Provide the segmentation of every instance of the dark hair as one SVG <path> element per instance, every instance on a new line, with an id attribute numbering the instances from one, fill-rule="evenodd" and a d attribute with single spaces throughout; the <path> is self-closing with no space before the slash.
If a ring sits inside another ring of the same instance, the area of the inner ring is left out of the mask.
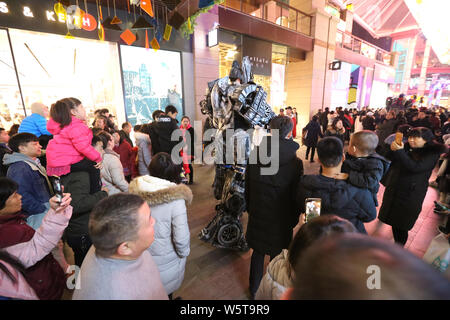
<path id="1" fill-rule="evenodd" d="M 91 144 L 94 148 L 98 142 L 101 142 L 102 144 L 102 148 L 105 149 L 106 147 L 103 140 L 98 136 L 98 133 L 97 135 L 93 135 L 92 141 Z"/>
<path id="2" fill-rule="evenodd" d="M 102 141 L 103 147 L 103 149 L 106 149 L 109 141 L 111 141 L 113 139 L 111 134 L 108 133 L 108 132 L 101 130 L 103 131 L 98 132 L 96 136 Z"/>
<path id="3" fill-rule="evenodd" d="M 310 220 L 309 222 L 303 225 L 298 231 L 291 242 L 288 252 L 288 262 L 294 270 L 300 257 L 305 250 L 318 240 L 325 237 L 335 234 L 357 232 L 357 230 L 352 223 L 335 215 L 323 215 Z"/>
<path id="4" fill-rule="evenodd" d="M 190 118 L 187 116 L 183 116 L 181 120 L 182 122 L 185 118 L 188 119 L 190 122 Z"/>
<path id="5" fill-rule="evenodd" d="M 77 108 L 81 103 L 81 101 L 75 98 L 66 98 L 59 100 L 51 106 L 50 113 L 50 117 L 56 122 L 60 124 L 60 128 L 63 128 L 71 123 L 72 117 L 71 110 Z"/>
<path id="6" fill-rule="evenodd" d="M 8 133 L 10 137 L 11 137 L 17 133 L 18 133 L 18 130 L 20 126 L 19 124 L 13 124 L 10 129 Z"/>
<path id="7" fill-rule="evenodd" d="M 6 130 L 4 128 L 0 128 L 0 134 L 3 130 L 4 131 Z"/>
<path id="8" fill-rule="evenodd" d="M 148 167 L 150 175 L 159 178 L 167 180 L 173 182 L 177 184 L 181 183 L 181 165 L 175 165 L 171 159 L 169 153 L 161 152 L 154 155 Z"/>
<path id="9" fill-rule="evenodd" d="M 135 125 L 133 129 L 135 132 L 139 132 L 141 130 L 142 126 L 143 125 Z"/>
<path id="10" fill-rule="evenodd" d="M 128 122 L 124 122 L 122 125 L 122 129 L 123 129 L 128 126 L 130 126 L 132 125 Z"/>
<path id="11" fill-rule="evenodd" d="M 11 195 L 18 190 L 18 184 L 14 181 L 11 179 L 4 177 L 0 177 L 0 210 L 1 210 L 6 207 L 6 202 Z"/>
<path id="12" fill-rule="evenodd" d="M 284 112 L 284 109 L 282 108 L 280 108 L 280 112 Z M 450 117 L 450 116 L 449 115 L 449 117 Z"/>
<path id="13" fill-rule="evenodd" d="M 103 120 L 105 124 L 105 127 L 107 127 L 108 121 L 107 117 L 103 115 L 99 115 L 95 118 L 94 123 L 95 126 L 96 121 L 99 119 Z"/>
<path id="14" fill-rule="evenodd" d="M 428 299 L 450 299 L 450 281 L 432 267 L 410 252 L 399 246 L 386 240 L 355 233 L 328 237 L 315 243 L 303 253 L 295 271 L 294 288 L 290 299 L 349 299 L 366 300 L 381 299 L 386 300 L 409 299 L 419 300 Z M 379 285 L 375 290 L 371 290 L 368 284 L 377 284 L 369 278 L 378 270 L 380 274 Z"/>
<path id="15" fill-rule="evenodd" d="M 165 113 L 168 114 L 169 112 L 174 113 L 178 113 L 178 111 L 176 107 L 172 105 L 167 105 L 165 109 Z"/>
<path id="16" fill-rule="evenodd" d="M 287 109 L 292 110 L 292 108 L 293 107 L 289 106 L 285 108 L 285 110 L 289 110 Z"/>
<path id="17" fill-rule="evenodd" d="M 140 131 L 141 133 L 150 134 L 150 124 L 145 124 L 141 126 Z"/>
<path id="18" fill-rule="evenodd" d="M 337 117 L 333 120 L 332 124 L 332 128 L 336 130 L 337 129 L 336 126 L 339 121 L 341 121 L 343 125 L 343 122 L 341 118 Z"/>
<path id="19" fill-rule="evenodd" d="M 403 124 L 399 126 L 398 127 L 396 131 L 397 132 L 401 132 L 406 137 L 411 129 L 412 129 L 412 126 L 408 124 Z"/>
<path id="20" fill-rule="evenodd" d="M 408 137 L 418 137 L 423 138 L 428 144 L 428 142 L 432 142 L 435 138 L 431 130 L 425 127 L 414 127 L 416 128 L 412 128 L 408 133 Z"/>
<path id="21" fill-rule="evenodd" d="M 156 121 L 157 119 L 158 118 L 162 115 L 160 114 L 164 114 L 165 113 L 161 110 L 157 110 L 153 112 L 152 115 L 153 120 Z"/>
<path id="22" fill-rule="evenodd" d="M 276 129 L 280 130 L 279 131 L 279 136 L 284 139 L 292 130 L 293 128 L 293 124 L 291 119 L 287 116 L 282 116 L 280 115 L 275 117 L 270 121 L 269 125 L 271 130 Z"/>
<path id="23" fill-rule="evenodd" d="M 312 117 L 312 121 L 317 122 L 319 118 L 317 117 L 319 116 L 315 115 Z"/>
<path id="24" fill-rule="evenodd" d="M 22 264 L 22 263 L 5 251 L 0 250 L 0 261 L 2 261 L 7 263 L 22 274 L 23 276 L 25 273 L 25 268 Z M 0 270 L 4 272 L 9 279 L 15 284 L 17 283 L 17 279 L 14 276 L 5 265 L 1 262 L 0 263 Z"/>
<path id="25" fill-rule="evenodd" d="M 319 159 L 323 166 L 328 167 L 335 167 L 339 165 L 342 160 L 343 156 L 343 145 L 341 140 L 335 137 L 326 137 L 320 140 L 317 145 L 317 151 Z"/>
<path id="26" fill-rule="evenodd" d="M 18 133 L 12 136 L 10 139 L 8 144 L 12 151 L 17 152 L 19 152 L 19 146 L 25 145 L 30 142 L 40 141 L 39 140 L 39 138 L 33 134 L 24 132 L 22 133 Z"/>
<path id="27" fill-rule="evenodd" d="M 115 254 L 120 244 L 127 241 L 132 241 L 136 239 L 139 228 L 138 217 L 137 213 L 139 209 L 145 202 L 140 196 L 126 193 L 119 193 L 104 199 L 97 203 L 90 215 L 89 224 L 89 233 L 97 255 L 107 258 Z"/>
<path id="28" fill-rule="evenodd" d="M 92 131 L 94 136 L 96 135 L 100 132 L 105 131 L 101 128 L 97 127 L 93 127 L 92 129 L 91 127 L 91 131 Z"/>

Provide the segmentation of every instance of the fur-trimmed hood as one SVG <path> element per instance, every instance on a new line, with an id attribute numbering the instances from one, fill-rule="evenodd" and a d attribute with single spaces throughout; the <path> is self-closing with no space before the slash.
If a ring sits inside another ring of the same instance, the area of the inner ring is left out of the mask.
<path id="1" fill-rule="evenodd" d="M 188 205 L 192 202 L 193 196 L 192 192 L 189 187 L 183 184 L 178 185 L 167 180 L 166 180 L 147 175 L 136 178 L 129 184 L 129 192 L 141 196 L 150 206 L 154 206 L 166 203 L 169 203 L 175 200 L 184 199 Z"/>

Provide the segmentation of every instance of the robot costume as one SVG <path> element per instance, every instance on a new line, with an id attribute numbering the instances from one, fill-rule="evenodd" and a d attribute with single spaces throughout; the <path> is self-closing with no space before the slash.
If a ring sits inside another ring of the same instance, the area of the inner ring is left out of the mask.
<path id="1" fill-rule="evenodd" d="M 243 57 L 241 70 L 238 61 L 234 61 L 229 76 L 224 77 L 208 83 L 208 88 L 206 99 L 200 102 L 201 112 L 207 116 L 215 131 L 213 147 L 215 155 L 216 173 L 214 184 L 214 197 L 220 201 L 216 206 L 216 215 L 204 229 L 199 234 L 200 239 L 211 244 L 216 247 L 247 251 L 248 249 L 240 219 L 246 209 L 245 192 L 245 172 L 250 154 L 251 129 L 257 126 L 266 128 L 270 120 L 276 116 L 266 101 L 267 94 L 260 85 L 253 82 L 253 75 L 251 71 L 251 64 L 248 57 Z"/>

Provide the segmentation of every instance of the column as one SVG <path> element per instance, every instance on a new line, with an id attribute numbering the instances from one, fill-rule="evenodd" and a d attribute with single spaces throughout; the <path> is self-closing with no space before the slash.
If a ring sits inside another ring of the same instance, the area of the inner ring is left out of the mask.
<path id="1" fill-rule="evenodd" d="M 411 74 L 411 71 L 415 55 L 415 48 L 417 40 L 417 35 L 413 38 L 409 39 L 408 53 L 407 56 L 404 72 L 401 88 L 400 93 L 406 93 L 408 89 L 409 82 Z"/>
<path id="2" fill-rule="evenodd" d="M 425 92 L 426 84 L 426 76 L 427 72 L 428 62 L 429 59 L 431 46 L 429 41 L 426 41 L 426 46 L 425 48 L 423 61 L 422 63 L 420 76 L 417 94 L 417 96 L 423 96 Z"/>

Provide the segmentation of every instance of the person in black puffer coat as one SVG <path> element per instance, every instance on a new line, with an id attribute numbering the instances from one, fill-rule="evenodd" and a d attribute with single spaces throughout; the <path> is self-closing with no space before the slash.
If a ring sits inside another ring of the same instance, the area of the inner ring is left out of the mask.
<path id="1" fill-rule="evenodd" d="M 367 234 L 363 223 L 373 221 L 376 217 L 376 209 L 371 192 L 367 189 L 357 188 L 346 181 L 348 175 L 341 172 L 344 157 L 343 150 L 343 145 L 341 141 L 335 137 L 326 137 L 318 142 L 318 148 L 317 148 L 319 160 L 322 166 L 322 173 L 319 175 L 306 175 L 301 178 L 298 187 L 297 199 L 298 211 L 304 213 L 305 211 L 305 200 L 308 198 L 321 198 L 321 210 L 320 215 L 333 214 L 350 221 L 356 228 L 361 233 Z"/>
<path id="2" fill-rule="evenodd" d="M 292 231 L 298 222 L 299 214 L 296 209 L 295 196 L 295 190 L 303 171 L 303 165 L 301 160 L 297 158 L 296 153 L 299 145 L 290 138 L 285 138 L 291 135 L 293 126 L 291 119 L 285 116 L 276 116 L 270 123 L 271 130 L 279 129 L 279 141 L 274 141 L 269 137 L 264 137 L 259 147 L 253 150 L 258 156 L 260 148 L 266 144 L 271 163 L 264 166 L 258 158 L 257 164 L 248 165 L 246 173 L 246 186 L 245 190 L 247 209 L 249 216 L 246 237 L 249 247 L 253 249 L 251 261 L 249 282 L 251 298 L 253 298 L 258 288 L 263 275 L 264 265 L 264 258 L 266 254 L 273 258 L 279 254 L 283 249 L 287 249 L 292 239 Z M 262 169 L 268 169 L 279 157 L 279 169 L 274 175 L 263 175 Z M 278 154 L 272 154 L 273 144 L 279 142 L 279 149 Z"/>
<path id="3" fill-rule="evenodd" d="M 392 226 L 394 238 L 396 242 L 402 245 L 406 244 L 408 237 L 408 231 L 412 229 L 422 209 L 422 205 L 428 188 L 428 180 L 442 153 L 446 152 L 446 146 L 436 142 L 430 129 L 422 127 L 418 127 L 411 130 L 408 134 L 408 142 L 399 146 L 394 141 L 391 145 L 391 151 L 386 156 L 392 161 L 390 169 L 381 182 L 386 186 L 379 214 L 379 220 L 387 224 Z"/>

